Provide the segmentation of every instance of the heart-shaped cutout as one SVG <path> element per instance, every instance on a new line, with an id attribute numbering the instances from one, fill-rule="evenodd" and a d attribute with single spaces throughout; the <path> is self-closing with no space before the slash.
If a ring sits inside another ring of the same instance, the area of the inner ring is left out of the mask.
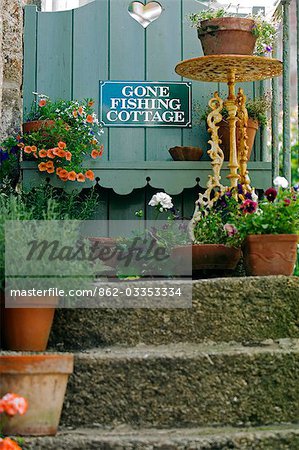
<path id="1" fill-rule="evenodd" d="M 144 5 L 144 4 L 138 1 L 133 1 L 129 6 L 128 11 L 132 18 L 136 20 L 144 29 L 153 22 L 159 18 L 163 11 L 161 4 L 155 1 L 153 1 Z"/>

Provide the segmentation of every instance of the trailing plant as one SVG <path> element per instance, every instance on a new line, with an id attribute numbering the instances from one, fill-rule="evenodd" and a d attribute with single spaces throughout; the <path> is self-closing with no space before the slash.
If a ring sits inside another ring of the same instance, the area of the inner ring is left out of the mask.
<path id="1" fill-rule="evenodd" d="M 35 160 L 40 172 L 56 176 L 63 181 L 73 181 L 84 182 L 88 180 L 94 181 L 94 171 L 84 169 L 84 163 L 87 158 L 97 159 L 103 155 L 103 147 L 100 143 L 100 138 L 103 130 L 99 123 L 93 108 L 94 103 L 90 98 L 80 102 L 75 100 L 69 101 L 60 100 L 53 101 L 44 95 L 36 94 L 36 98 L 26 120 L 46 120 L 41 129 L 5 141 L 2 145 L 8 151 L 17 148 L 21 149 L 25 160 Z"/>
<path id="2" fill-rule="evenodd" d="M 271 52 L 276 39 L 277 33 L 277 26 L 276 22 L 272 19 L 268 19 L 261 13 L 255 15 L 247 16 L 255 21 L 254 25 L 252 29 L 252 33 L 257 37 L 256 45 L 255 49 L 255 53 L 259 55 L 263 55 Z M 210 20 L 215 18 L 234 17 L 240 17 L 237 13 L 233 13 L 229 11 L 230 4 L 227 8 L 222 8 L 216 9 L 210 8 L 206 10 L 202 11 L 198 13 L 192 13 L 188 16 L 192 26 L 198 29 L 202 28 L 201 27 L 201 23 L 205 20 Z"/>

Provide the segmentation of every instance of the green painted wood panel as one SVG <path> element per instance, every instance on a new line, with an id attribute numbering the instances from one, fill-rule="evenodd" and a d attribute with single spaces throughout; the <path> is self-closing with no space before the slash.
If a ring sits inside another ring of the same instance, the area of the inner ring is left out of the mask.
<path id="1" fill-rule="evenodd" d="M 56 98 L 71 99 L 73 92 L 73 69 L 72 65 L 73 47 L 73 11 L 66 11 L 54 13 L 42 13 L 38 12 L 37 47 L 37 92 L 46 94 L 52 98 Z"/>
<path id="2" fill-rule="evenodd" d="M 107 50 L 109 43 L 109 0 L 102 0 L 99 2 L 93 2 L 81 8 L 74 10 L 73 65 L 73 98 L 93 98 L 95 102 L 95 109 L 98 110 L 99 104 L 99 80 L 107 80 L 109 77 L 109 55 Z M 102 137 L 102 142 L 104 145 L 105 151 L 102 159 L 107 160 L 109 156 L 108 148 L 109 148 L 108 142 L 109 136 L 108 129 Z"/>
<path id="3" fill-rule="evenodd" d="M 110 0 L 110 16 L 109 20 L 110 26 L 109 40 L 110 38 L 109 56 L 110 60 L 109 71 L 109 76 L 110 80 L 143 80 L 145 73 L 145 36 L 144 29 L 136 21 L 132 19 L 128 12 L 128 8 L 129 4 L 128 0 Z M 136 161 L 144 160 L 145 148 L 145 133 L 143 128 L 115 128 L 109 130 L 109 159 L 112 161 Z"/>
<path id="4" fill-rule="evenodd" d="M 31 93 L 36 91 L 37 87 L 36 85 L 37 81 L 36 72 L 36 50 L 37 42 L 36 38 L 37 30 L 37 10 L 36 6 L 29 6 L 25 9 L 24 22 L 24 64 L 23 81 L 24 89 L 23 100 L 24 110 L 25 116 L 30 111 L 32 103 L 34 99 L 34 95 Z"/>
<path id="5" fill-rule="evenodd" d="M 176 81 L 182 80 L 175 72 L 175 65 L 183 58 L 181 40 L 181 25 L 182 21 L 181 0 L 163 0 L 162 4 L 164 11 L 158 20 L 153 23 L 147 28 L 145 33 L 146 45 L 146 71 L 145 75 L 147 80 Z M 145 160 L 172 160 L 168 150 L 172 147 L 182 145 L 182 134 L 181 129 L 170 128 L 162 130 L 158 128 L 149 128 L 145 130 L 146 137 Z"/>

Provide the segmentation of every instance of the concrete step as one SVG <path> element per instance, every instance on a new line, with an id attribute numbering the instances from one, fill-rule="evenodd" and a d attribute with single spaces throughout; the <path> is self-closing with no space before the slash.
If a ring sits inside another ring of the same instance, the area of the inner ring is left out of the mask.
<path id="1" fill-rule="evenodd" d="M 272 427 L 239 429 L 238 428 L 178 429 L 163 430 L 159 429 L 142 429 L 137 431 L 132 429 L 112 430 L 81 429 L 72 431 L 62 431 L 54 438 L 26 438 L 23 446 L 23 450 L 124 450 L 224 450 L 231 449 L 254 450 L 299 450 L 299 426 L 289 425 Z"/>
<path id="2" fill-rule="evenodd" d="M 224 341 L 235 341 L 239 342 L 258 341 L 266 339 L 293 338 L 299 338 L 299 278 L 293 277 L 254 277 L 250 278 L 228 278 L 208 280 L 194 282 L 193 291 L 193 307 L 188 309 L 87 309 L 57 310 L 50 340 L 50 348 L 61 350 L 83 350 L 94 347 L 123 344 L 131 346 L 141 343 L 158 345 L 162 344 L 184 342 L 200 342 L 207 339 L 219 342 Z"/>
<path id="3" fill-rule="evenodd" d="M 97 349 L 75 355 L 75 374 L 70 378 L 62 418 L 62 425 L 74 427 L 113 426 L 125 424 L 135 427 L 150 427 L 165 428 L 209 426 L 213 425 L 256 426 L 277 423 L 299 421 L 299 340 L 287 340 L 276 342 L 266 342 L 255 347 L 230 343 L 180 344 L 171 344 L 163 346 L 150 346 L 142 345 L 130 348 Z"/>

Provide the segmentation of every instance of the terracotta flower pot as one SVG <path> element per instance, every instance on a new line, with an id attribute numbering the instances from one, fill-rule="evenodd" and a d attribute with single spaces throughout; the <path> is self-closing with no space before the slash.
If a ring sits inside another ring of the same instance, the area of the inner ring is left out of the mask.
<path id="1" fill-rule="evenodd" d="M 252 32 L 255 23 L 253 19 L 234 17 L 224 17 L 205 20 L 201 22 L 201 26 L 198 30 L 198 36 L 201 42 L 204 54 L 205 55 L 235 54 L 240 55 L 253 55 L 257 37 Z"/>
<path id="2" fill-rule="evenodd" d="M 45 351 L 46 349 L 53 321 L 56 306 L 58 302 L 58 298 L 51 297 L 37 298 L 36 299 L 23 297 L 17 300 L 21 307 L 19 308 L 5 308 L 3 298 L 1 309 L 1 332 L 3 341 L 2 345 L 6 350 L 19 351 Z M 42 304 L 47 307 L 33 307 L 34 303 L 40 305 Z"/>
<path id="3" fill-rule="evenodd" d="M 46 354 L 42 355 L 0 355 L 0 376 L 1 380 L 0 389 L 0 397 L 9 392 L 17 393 L 27 399 L 28 403 L 28 409 L 25 415 L 21 416 L 17 415 L 10 419 L 5 426 L 3 432 L 7 435 L 34 435 L 38 436 L 47 435 L 55 435 L 58 427 L 66 389 L 68 378 L 73 371 L 73 355 L 69 354 Z"/>
<path id="4" fill-rule="evenodd" d="M 243 251 L 245 268 L 247 275 L 254 276 L 281 275 L 291 276 L 293 273 L 297 258 L 297 249 L 298 235 L 251 235 L 246 238 Z"/>
<path id="5" fill-rule="evenodd" d="M 230 247 L 225 245 L 209 244 L 194 244 L 192 247 L 192 271 L 203 270 L 234 270 L 236 267 L 241 257 L 241 249 Z M 182 258 L 183 262 L 185 257 L 187 262 L 189 256 L 190 246 L 186 245 L 187 246 L 179 246 L 173 249 L 173 256 L 176 258 Z"/>
<path id="6" fill-rule="evenodd" d="M 227 120 L 222 120 L 219 124 L 219 129 L 218 133 L 219 137 L 222 141 L 220 146 L 224 153 L 224 160 L 227 161 L 229 160 L 230 148 L 230 143 L 229 124 Z M 248 155 L 248 159 L 250 159 L 257 131 L 259 127 L 259 122 L 250 118 L 249 117 L 247 128 L 247 137 L 248 135 L 247 143 L 249 148 Z M 238 149 L 238 144 L 240 136 L 240 128 L 237 122 L 236 136 L 237 142 L 237 151 Z"/>
<path id="7" fill-rule="evenodd" d="M 55 125 L 55 121 L 53 120 L 35 120 L 37 121 L 32 121 L 24 123 L 23 124 L 23 133 L 29 133 L 36 132 L 44 128 L 51 128 Z"/>
<path id="8" fill-rule="evenodd" d="M 201 148 L 197 147 L 185 147 L 177 146 L 170 149 L 169 150 L 170 155 L 172 156 L 173 160 L 178 161 L 196 161 L 200 160 L 203 154 L 203 150 Z"/>

